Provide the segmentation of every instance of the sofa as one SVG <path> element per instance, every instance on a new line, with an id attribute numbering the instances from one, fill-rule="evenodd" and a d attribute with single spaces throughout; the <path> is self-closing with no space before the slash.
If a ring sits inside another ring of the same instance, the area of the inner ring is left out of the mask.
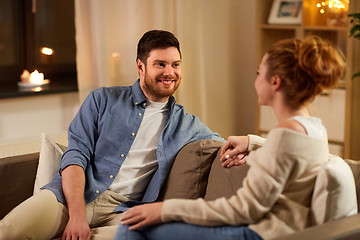
<path id="1" fill-rule="evenodd" d="M 189 144 L 183 147 L 177 156 L 170 173 L 160 193 L 159 200 L 174 198 L 182 198 L 195 199 L 200 197 L 210 200 L 225 196 L 229 197 L 235 194 L 236 190 L 241 187 L 243 178 L 245 177 L 249 168 L 247 164 L 230 168 L 223 168 L 219 160 L 219 150 L 222 145 L 221 142 L 210 140 L 201 140 Z M 4 158 L 0 159 L 0 220 L 16 206 L 34 193 L 34 186 L 39 177 L 41 161 L 49 161 L 44 156 L 44 138 L 41 153 L 34 153 Z M 278 239 L 354 239 L 360 239 L 360 214 L 353 215 L 330 221 Z M 360 162 L 349 160 L 345 160 L 351 169 L 355 179 L 356 191 L 359 207 L 360 179 Z M 56 151 L 60 151 L 56 157 L 57 158 L 62 155 L 59 147 Z M 52 144 L 57 148 L 57 145 L 50 142 Z"/>

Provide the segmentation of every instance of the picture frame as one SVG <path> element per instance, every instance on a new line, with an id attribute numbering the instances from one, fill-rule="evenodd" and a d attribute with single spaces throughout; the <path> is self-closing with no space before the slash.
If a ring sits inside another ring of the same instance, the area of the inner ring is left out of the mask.
<path id="1" fill-rule="evenodd" d="M 269 25 L 270 24 L 301 24 L 302 22 L 302 0 L 274 0 L 271 9 L 268 20 Z"/>

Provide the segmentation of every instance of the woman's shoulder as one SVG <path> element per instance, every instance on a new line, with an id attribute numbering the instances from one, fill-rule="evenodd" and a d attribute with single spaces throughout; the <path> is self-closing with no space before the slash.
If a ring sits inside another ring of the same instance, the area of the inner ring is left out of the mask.
<path id="1" fill-rule="evenodd" d="M 291 120 L 284 121 L 280 123 L 275 127 L 278 128 L 282 128 L 289 129 L 296 132 L 306 135 L 307 135 L 307 132 L 303 125 L 294 119 L 289 119 Z"/>
<path id="2" fill-rule="evenodd" d="M 327 142 L 320 139 L 311 137 L 306 134 L 295 131 L 293 129 L 284 127 L 279 127 L 271 130 L 268 135 L 265 143 L 263 147 L 264 151 L 271 152 L 277 151 L 275 152 L 279 155 L 284 154 L 288 156 L 303 156 L 304 158 L 308 158 L 308 156 L 326 156 L 328 147 Z"/>

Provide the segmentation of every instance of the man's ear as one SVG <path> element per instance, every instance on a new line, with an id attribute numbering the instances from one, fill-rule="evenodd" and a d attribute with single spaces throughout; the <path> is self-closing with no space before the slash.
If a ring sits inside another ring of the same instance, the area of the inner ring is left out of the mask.
<path id="1" fill-rule="evenodd" d="M 280 89 L 282 80 L 281 79 L 278 75 L 276 75 L 272 77 L 271 80 L 271 84 L 273 89 L 276 90 Z"/>
<path id="2" fill-rule="evenodd" d="M 145 70 L 145 64 L 139 59 L 137 59 L 137 69 L 139 74 L 144 74 Z"/>

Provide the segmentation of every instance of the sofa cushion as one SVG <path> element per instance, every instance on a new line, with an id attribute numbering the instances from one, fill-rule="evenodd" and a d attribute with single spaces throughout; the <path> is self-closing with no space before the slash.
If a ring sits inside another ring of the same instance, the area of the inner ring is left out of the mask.
<path id="1" fill-rule="evenodd" d="M 63 153 L 66 148 L 67 147 L 56 143 L 43 132 L 41 135 L 41 146 L 39 160 L 34 187 L 34 194 L 38 193 L 41 187 L 49 183 L 53 178 L 59 170 L 60 165 L 61 161 L 61 157 Z"/>
<path id="2" fill-rule="evenodd" d="M 11 210 L 20 203 L 32 195 L 33 191 L 35 177 L 38 164 L 39 153 L 32 153 L 28 154 L 3 158 L 0 159 L 0 220 Z"/>
<path id="3" fill-rule="evenodd" d="M 201 140 L 187 144 L 181 149 L 177 155 L 168 177 L 163 187 L 158 200 L 163 200 L 173 198 L 178 198 L 195 199 L 204 196 L 206 190 L 208 177 L 211 165 L 219 149 L 223 143 L 215 140 Z"/>
<path id="4" fill-rule="evenodd" d="M 318 225 L 333 220 L 352 215 L 357 213 L 357 208 L 356 191 L 354 179 L 352 172 L 348 164 L 341 158 L 331 154 L 328 161 L 322 165 L 315 182 L 314 191 L 311 204 L 311 225 Z"/>
<path id="5" fill-rule="evenodd" d="M 345 159 L 345 160 L 349 165 L 353 173 L 356 187 L 357 198 L 358 208 L 358 213 L 360 210 L 360 161 L 348 159 Z"/>
<path id="6" fill-rule="evenodd" d="M 212 164 L 205 196 L 204 199 L 207 200 L 214 200 L 221 197 L 225 197 L 228 198 L 236 194 L 237 190 L 242 187 L 242 183 L 247 174 L 249 167 L 246 163 L 239 166 L 235 166 L 228 168 L 222 167 L 220 160 L 220 150 Z"/>

